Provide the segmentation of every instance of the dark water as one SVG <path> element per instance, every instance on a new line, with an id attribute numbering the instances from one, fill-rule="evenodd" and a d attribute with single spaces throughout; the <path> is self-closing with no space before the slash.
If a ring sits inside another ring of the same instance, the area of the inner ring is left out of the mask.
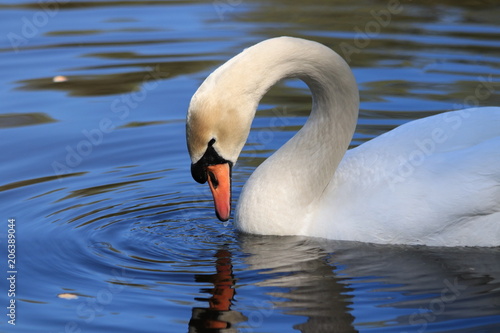
<path id="1" fill-rule="evenodd" d="M 288 35 L 317 40 L 337 50 L 353 68 L 362 96 L 360 118 L 353 145 L 359 144 L 412 119 L 467 106 L 500 104 L 500 7 L 497 1 L 321 1 L 288 1 L 223 0 L 205 1 L 13 1 L 0 3 L 0 143 L 3 161 L 0 165 L 0 250 L 1 254 L 0 331 L 5 332 L 489 332 L 500 332 L 500 250 L 382 246 L 299 238 L 246 236 L 237 234 L 230 223 L 216 221 L 208 189 L 191 180 L 184 135 L 184 119 L 189 99 L 201 82 L 218 65 L 249 45 L 268 37 Z M 278 85 L 263 99 L 250 137 L 235 171 L 235 200 L 252 170 L 292 135 L 306 119 L 310 105 L 309 93 L 303 84 L 293 81 Z M 15 266 L 8 268 L 8 219 L 15 218 Z M 15 299 L 15 327 L 7 323 L 10 301 Z M 9 270 L 15 270 L 15 297 L 9 295 Z M 55 76 L 66 76 L 66 82 L 54 82 Z"/>

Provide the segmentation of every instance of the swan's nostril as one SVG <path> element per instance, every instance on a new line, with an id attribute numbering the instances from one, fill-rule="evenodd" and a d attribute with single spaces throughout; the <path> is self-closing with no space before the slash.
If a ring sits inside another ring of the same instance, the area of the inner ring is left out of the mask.
<path id="1" fill-rule="evenodd" d="M 211 182 L 214 189 L 218 189 L 217 188 L 219 184 L 217 179 L 214 173 L 210 171 L 207 171 L 208 175 L 210 179 L 210 183 Z"/>

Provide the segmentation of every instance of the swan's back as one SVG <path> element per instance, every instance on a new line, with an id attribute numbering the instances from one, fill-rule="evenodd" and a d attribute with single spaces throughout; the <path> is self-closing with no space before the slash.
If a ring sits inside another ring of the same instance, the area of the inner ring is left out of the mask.
<path id="1" fill-rule="evenodd" d="M 347 152 L 321 202 L 317 220 L 306 233 L 329 238 L 356 240 L 371 242 L 440 245 L 452 246 L 465 245 L 488 246 L 499 245 L 500 235 L 500 108 L 488 108 L 468 109 L 440 114 L 408 123 Z"/>

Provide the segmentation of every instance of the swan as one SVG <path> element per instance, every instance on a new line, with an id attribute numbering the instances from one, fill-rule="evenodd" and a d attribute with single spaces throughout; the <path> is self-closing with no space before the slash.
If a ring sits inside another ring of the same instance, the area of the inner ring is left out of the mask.
<path id="1" fill-rule="evenodd" d="M 244 185 L 235 212 L 235 228 L 245 233 L 269 235 L 294 235 L 385 244 L 419 244 L 433 246 L 500 246 L 500 107 L 472 108 L 447 112 L 410 122 L 348 151 L 357 121 L 359 108 L 359 93 L 355 79 L 347 63 L 331 49 L 317 42 L 291 37 L 279 37 L 266 40 L 246 49 L 215 70 L 199 87 L 190 102 L 186 122 L 187 147 L 190 155 L 192 177 L 199 183 L 208 183 L 212 193 L 217 217 L 222 221 L 229 220 L 230 214 L 232 169 L 246 141 L 259 101 L 276 82 L 285 78 L 298 78 L 306 83 L 312 94 L 312 111 L 304 126 L 285 144 L 257 168 Z"/>

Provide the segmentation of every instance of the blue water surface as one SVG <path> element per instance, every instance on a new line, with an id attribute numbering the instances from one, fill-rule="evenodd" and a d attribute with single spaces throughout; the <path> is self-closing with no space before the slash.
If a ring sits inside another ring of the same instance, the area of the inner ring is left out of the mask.
<path id="1" fill-rule="evenodd" d="M 316 40 L 331 47 L 347 60 L 353 70 L 361 92 L 361 111 L 352 146 L 359 145 L 405 122 L 449 110 L 476 105 L 500 105 L 500 8 L 495 1 L 304 1 L 217 0 L 213 1 L 11 1 L 0 4 L 0 194 L 0 276 L 0 332 L 457 332 L 500 332 L 500 249 L 438 248 L 415 246 L 385 246 L 294 237 L 270 237 L 243 235 L 235 232 L 231 220 L 224 224 L 215 218 L 209 189 L 193 181 L 185 141 L 185 115 L 192 94 L 211 71 L 241 50 L 261 40 L 275 36 L 288 35 Z M 234 206 L 243 185 L 255 167 L 290 138 L 306 120 L 312 102 L 305 84 L 289 80 L 274 87 L 262 100 L 248 142 L 234 171 Z M 8 260 L 9 221 L 15 220 L 15 263 Z M 11 300 L 15 300 L 15 317 L 9 317 Z"/>

